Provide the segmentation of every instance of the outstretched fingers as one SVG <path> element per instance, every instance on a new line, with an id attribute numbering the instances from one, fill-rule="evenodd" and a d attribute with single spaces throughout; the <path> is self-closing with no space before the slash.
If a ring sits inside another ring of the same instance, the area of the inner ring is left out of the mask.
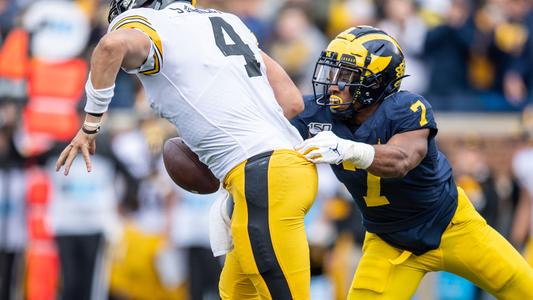
<path id="1" fill-rule="evenodd" d="M 87 172 L 91 172 L 92 168 L 91 161 L 89 156 L 91 152 L 91 151 L 90 147 L 81 147 L 81 151 L 86 165 Z"/>
<path id="2" fill-rule="evenodd" d="M 60 170 L 61 168 L 65 163 L 66 159 L 68 156 L 70 151 L 74 146 L 71 144 L 69 144 L 61 153 L 56 163 L 55 170 L 56 168 L 56 172 Z"/>
<path id="3" fill-rule="evenodd" d="M 68 155 L 66 158 L 65 164 L 64 167 L 64 174 L 65 176 L 68 175 L 70 168 L 75 158 L 78 153 L 78 147 L 74 146 L 75 147 L 72 147 L 68 153 Z"/>
<path id="4" fill-rule="evenodd" d="M 71 166 L 77 154 L 81 151 L 88 172 L 91 172 L 92 168 L 91 160 L 90 159 L 90 155 L 95 153 L 96 148 L 95 135 L 94 134 L 90 135 L 84 133 L 80 130 L 69 145 L 63 150 L 58 159 L 56 163 L 56 172 L 60 170 L 64 166 L 64 176 L 68 175 Z"/>

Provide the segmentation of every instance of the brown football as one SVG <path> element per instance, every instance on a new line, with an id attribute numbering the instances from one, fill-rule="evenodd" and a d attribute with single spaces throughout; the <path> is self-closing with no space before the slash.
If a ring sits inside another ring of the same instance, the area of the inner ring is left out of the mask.
<path id="1" fill-rule="evenodd" d="M 199 160 L 197 155 L 185 144 L 181 138 L 177 137 L 165 141 L 163 149 L 163 159 L 165 167 L 170 177 L 177 185 L 190 192 L 201 194 L 207 194 L 216 192 L 219 188 L 220 182 L 213 174 L 206 165 Z"/>

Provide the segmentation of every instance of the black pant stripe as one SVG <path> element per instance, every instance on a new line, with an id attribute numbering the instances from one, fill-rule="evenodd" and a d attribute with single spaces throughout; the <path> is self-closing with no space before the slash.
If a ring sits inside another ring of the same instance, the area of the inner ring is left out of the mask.
<path id="1" fill-rule="evenodd" d="M 288 283 L 277 260 L 273 247 L 269 229 L 268 202 L 268 171 L 269 163 L 272 151 L 252 157 L 248 160 L 245 167 L 245 194 L 248 210 L 248 231 L 254 257 L 256 264 L 261 275 L 265 281 L 273 299 L 279 300 L 292 299 Z"/>

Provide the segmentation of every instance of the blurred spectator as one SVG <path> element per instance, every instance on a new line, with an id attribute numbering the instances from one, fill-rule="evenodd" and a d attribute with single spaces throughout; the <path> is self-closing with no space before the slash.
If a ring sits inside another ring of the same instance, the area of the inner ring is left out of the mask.
<path id="1" fill-rule="evenodd" d="M 33 57 L 43 60 L 57 62 L 75 58 L 81 54 L 87 45 L 90 30 L 88 20 L 86 15 L 77 3 L 64 0 L 58 1 L 38 1 L 32 4 L 24 15 L 23 22 L 26 28 L 32 35 L 31 52 Z"/>
<path id="2" fill-rule="evenodd" d="M 326 165 L 317 165 L 319 180 L 317 196 L 315 202 L 305 218 L 306 231 L 309 240 L 311 263 L 311 299 L 346 299 L 352 278 L 361 255 L 361 248 L 364 237 L 364 230 L 362 226 L 362 221 L 355 203 L 343 185 L 337 180 L 330 167 Z"/>
<path id="3" fill-rule="evenodd" d="M 138 129 L 140 123 L 136 115 L 126 112 L 124 113 L 115 113 L 110 120 L 109 125 L 112 137 L 111 147 L 114 154 L 126 167 L 131 175 L 138 180 L 148 177 L 150 175 L 152 158 L 144 135 L 142 131 Z"/>
<path id="4" fill-rule="evenodd" d="M 467 73 L 470 46 L 474 36 L 474 28 L 469 18 L 470 10 L 466 0 L 452 0 L 451 4 L 444 18 L 444 22 L 429 30 L 425 42 L 425 54 L 430 74 L 429 79 L 428 96 L 429 100 L 436 110 L 445 109 L 465 110 L 470 109 L 477 104 L 473 103 L 469 103 L 469 99 L 465 96 L 469 88 Z"/>
<path id="5" fill-rule="evenodd" d="M 525 253 L 529 264 L 533 266 L 533 187 L 533 107 L 528 107 L 523 114 L 524 139 L 522 147 L 518 150 L 513 159 L 513 171 L 518 180 L 521 189 L 520 198 L 516 211 L 514 224 L 511 236 L 511 241 L 519 248 L 526 246 Z"/>
<path id="6" fill-rule="evenodd" d="M 107 287 L 107 272 L 104 263 L 106 245 L 110 241 L 116 241 L 119 229 L 117 213 L 118 197 L 115 183 L 116 177 L 115 165 L 113 159 L 102 155 L 102 150 L 91 158 L 95 170 L 87 174 L 83 160 L 74 161 L 70 176 L 65 176 L 61 173 L 55 172 L 55 166 L 56 154 L 51 157 L 47 167 L 52 182 L 50 210 L 49 214 L 51 225 L 56 241 L 59 253 L 61 269 L 61 298 L 66 300 L 75 299 L 103 299 L 106 295 Z"/>
<path id="7" fill-rule="evenodd" d="M 454 156 L 453 166 L 454 174 L 458 185 L 463 189 L 478 212 L 484 217 L 488 224 L 497 229 L 498 221 L 498 208 L 500 200 L 496 191 L 494 179 L 490 169 L 481 150 L 484 146 L 478 137 L 471 137 L 465 146 L 460 148 Z"/>
<path id="8" fill-rule="evenodd" d="M 138 202 L 136 206 L 128 208 L 123 215 L 125 223 L 122 239 L 114 249 L 110 288 L 112 299 L 183 299 L 185 295 L 185 262 L 182 253 L 176 252 L 171 242 L 170 235 L 174 220 L 171 214 L 176 201 L 177 194 L 171 181 L 161 168 L 161 146 L 166 134 L 161 120 L 154 120 L 148 116 L 144 116 L 140 122 L 129 113 L 115 113 L 114 118 L 109 124 L 113 132 L 112 150 L 137 181 L 133 184 L 138 185 Z"/>
<path id="9" fill-rule="evenodd" d="M 326 32 L 329 37 L 334 37 L 340 32 L 350 27 L 360 25 L 368 25 L 372 26 L 376 23 L 377 8 L 374 0 L 329 0 L 329 10 L 328 22 Z"/>
<path id="10" fill-rule="evenodd" d="M 326 45 L 326 41 L 323 35 L 311 22 L 306 11 L 306 8 L 300 4 L 292 4 L 289 2 L 278 11 L 275 26 L 275 32 L 274 37 L 269 46 L 271 56 L 281 64 L 303 93 L 312 93 L 311 79 L 314 70 L 316 61 L 319 56 L 321 51 Z"/>
<path id="11" fill-rule="evenodd" d="M 16 18 L 18 17 L 19 9 L 19 4 L 17 1 L 7 0 L 0 0 L 0 45 L 5 36 L 11 29 L 15 24 Z"/>
<path id="12" fill-rule="evenodd" d="M 222 268 L 222 264 L 218 259 L 214 257 L 210 247 L 209 236 L 209 210 L 212 203 L 219 197 L 223 195 L 222 190 L 212 194 L 202 195 L 190 193 L 178 187 L 178 202 L 174 209 L 173 216 L 172 236 L 173 244 L 177 247 L 177 251 L 185 251 L 186 257 L 187 278 L 189 289 L 189 300 L 196 300 L 219 299 L 218 284 Z"/>
<path id="13" fill-rule="evenodd" d="M 325 165 L 317 165 L 318 177 L 318 189 L 314 204 L 306 215 L 305 220 L 305 225 L 310 249 L 311 267 L 311 298 L 315 299 L 329 298 L 333 297 L 335 290 L 335 282 L 327 277 L 327 265 L 326 263 L 328 254 L 334 243 L 337 236 L 333 222 L 328 217 L 324 211 L 324 207 L 330 199 L 335 197 L 339 189 L 339 183 L 336 179 L 330 167 Z"/>
<path id="14" fill-rule="evenodd" d="M 6 100 L 17 101 L 21 104 L 27 102 L 28 90 L 27 86 L 28 82 L 29 65 L 29 49 L 30 39 L 27 31 L 16 26 L 6 33 L 5 39 L 0 42 L 0 100 Z"/>
<path id="15" fill-rule="evenodd" d="M 406 74 L 410 75 L 402 81 L 402 88 L 420 94 L 425 93 L 427 86 L 427 71 L 422 60 L 422 56 L 424 48 L 424 40 L 426 36 L 426 26 L 423 20 L 417 13 L 414 0 L 386 0 L 384 10 L 385 18 L 378 23 L 377 26 L 395 38 L 403 50 L 406 62 Z"/>
<path id="16" fill-rule="evenodd" d="M 27 244 L 26 225 L 26 197 L 27 187 L 25 165 L 25 159 L 18 153 L 13 143 L 13 134 L 15 129 L 17 117 L 19 113 L 14 103 L 0 103 L 0 299 L 10 300 L 13 299 L 20 299 L 23 284 L 24 262 L 24 252 Z"/>
<path id="17" fill-rule="evenodd" d="M 263 6 L 264 0 L 224 0 L 224 9 L 229 12 L 231 12 L 239 16 L 246 26 L 253 32 L 257 39 L 260 47 L 264 46 L 269 37 L 270 31 L 268 24 L 265 20 L 265 16 L 262 10 Z"/>
<path id="18" fill-rule="evenodd" d="M 484 147 L 480 138 L 476 136 L 466 137 L 465 145 L 457 149 L 452 163 L 457 185 L 461 187 L 465 192 L 475 208 L 485 219 L 489 225 L 504 234 L 499 226 L 500 222 L 499 217 L 501 216 L 499 195 L 496 190 L 496 183 L 482 151 Z M 440 287 L 440 294 L 444 295 L 448 295 L 446 299 L 456 297 L 462 297 L 465 299 L 481 299 L 489 294 L 476 287 L 471 283 L 464 279 L 452 274 L 446 273 L 440 273 L 438 279 L 438 284 Z M 455 284 L 455 290 L 451 287 Z"/>
<path id="19" fill-rule="evenodd" d="M 135 76 L 126 73 L 122 71 L 118 73 L 115 89 L 115 94 L 112 101 L 110 105 L 110 110 L 117 109 L 132 109 L 134 106 L 136 97 L 136 93 L 140 84 Z"/>
<path id="20" fill-rule="evenodd" d="M 505 13 L 505 19 L 495 25 L 490 51 L 490 56 L 495 68 L 495 78 L 493 90 L 496 94 L 486 100 L 492 100 L 495 109 L 519 109 L 525 106 L 528 97 L 527 84 L 528 74 L 531 64 L 531 58 L 528 57 L 527 42 L 530 38 L 530 33 L 527 27 L 527 18 L 531 11 L 531 3 L 527 0 L 509 0 L 500 2 L 502 11 Z"/>

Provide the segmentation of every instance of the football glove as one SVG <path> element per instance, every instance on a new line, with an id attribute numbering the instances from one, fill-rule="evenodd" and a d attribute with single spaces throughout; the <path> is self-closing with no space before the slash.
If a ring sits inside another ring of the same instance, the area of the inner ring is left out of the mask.
<path id="1" fill-rule="evenodd" d="M 368 144 L 356 142 L 340 138 L 330 131 L 322 131 L 312 138 L 306 140 L 296 147 L 295 149 L 306 157 L 306 159 L 314 163 L 340 164 L 344 161 L 350 161 L 358 168 L 363 169 L 367 169 L 373 162 L 375 151 L 374 147 Z"/>

